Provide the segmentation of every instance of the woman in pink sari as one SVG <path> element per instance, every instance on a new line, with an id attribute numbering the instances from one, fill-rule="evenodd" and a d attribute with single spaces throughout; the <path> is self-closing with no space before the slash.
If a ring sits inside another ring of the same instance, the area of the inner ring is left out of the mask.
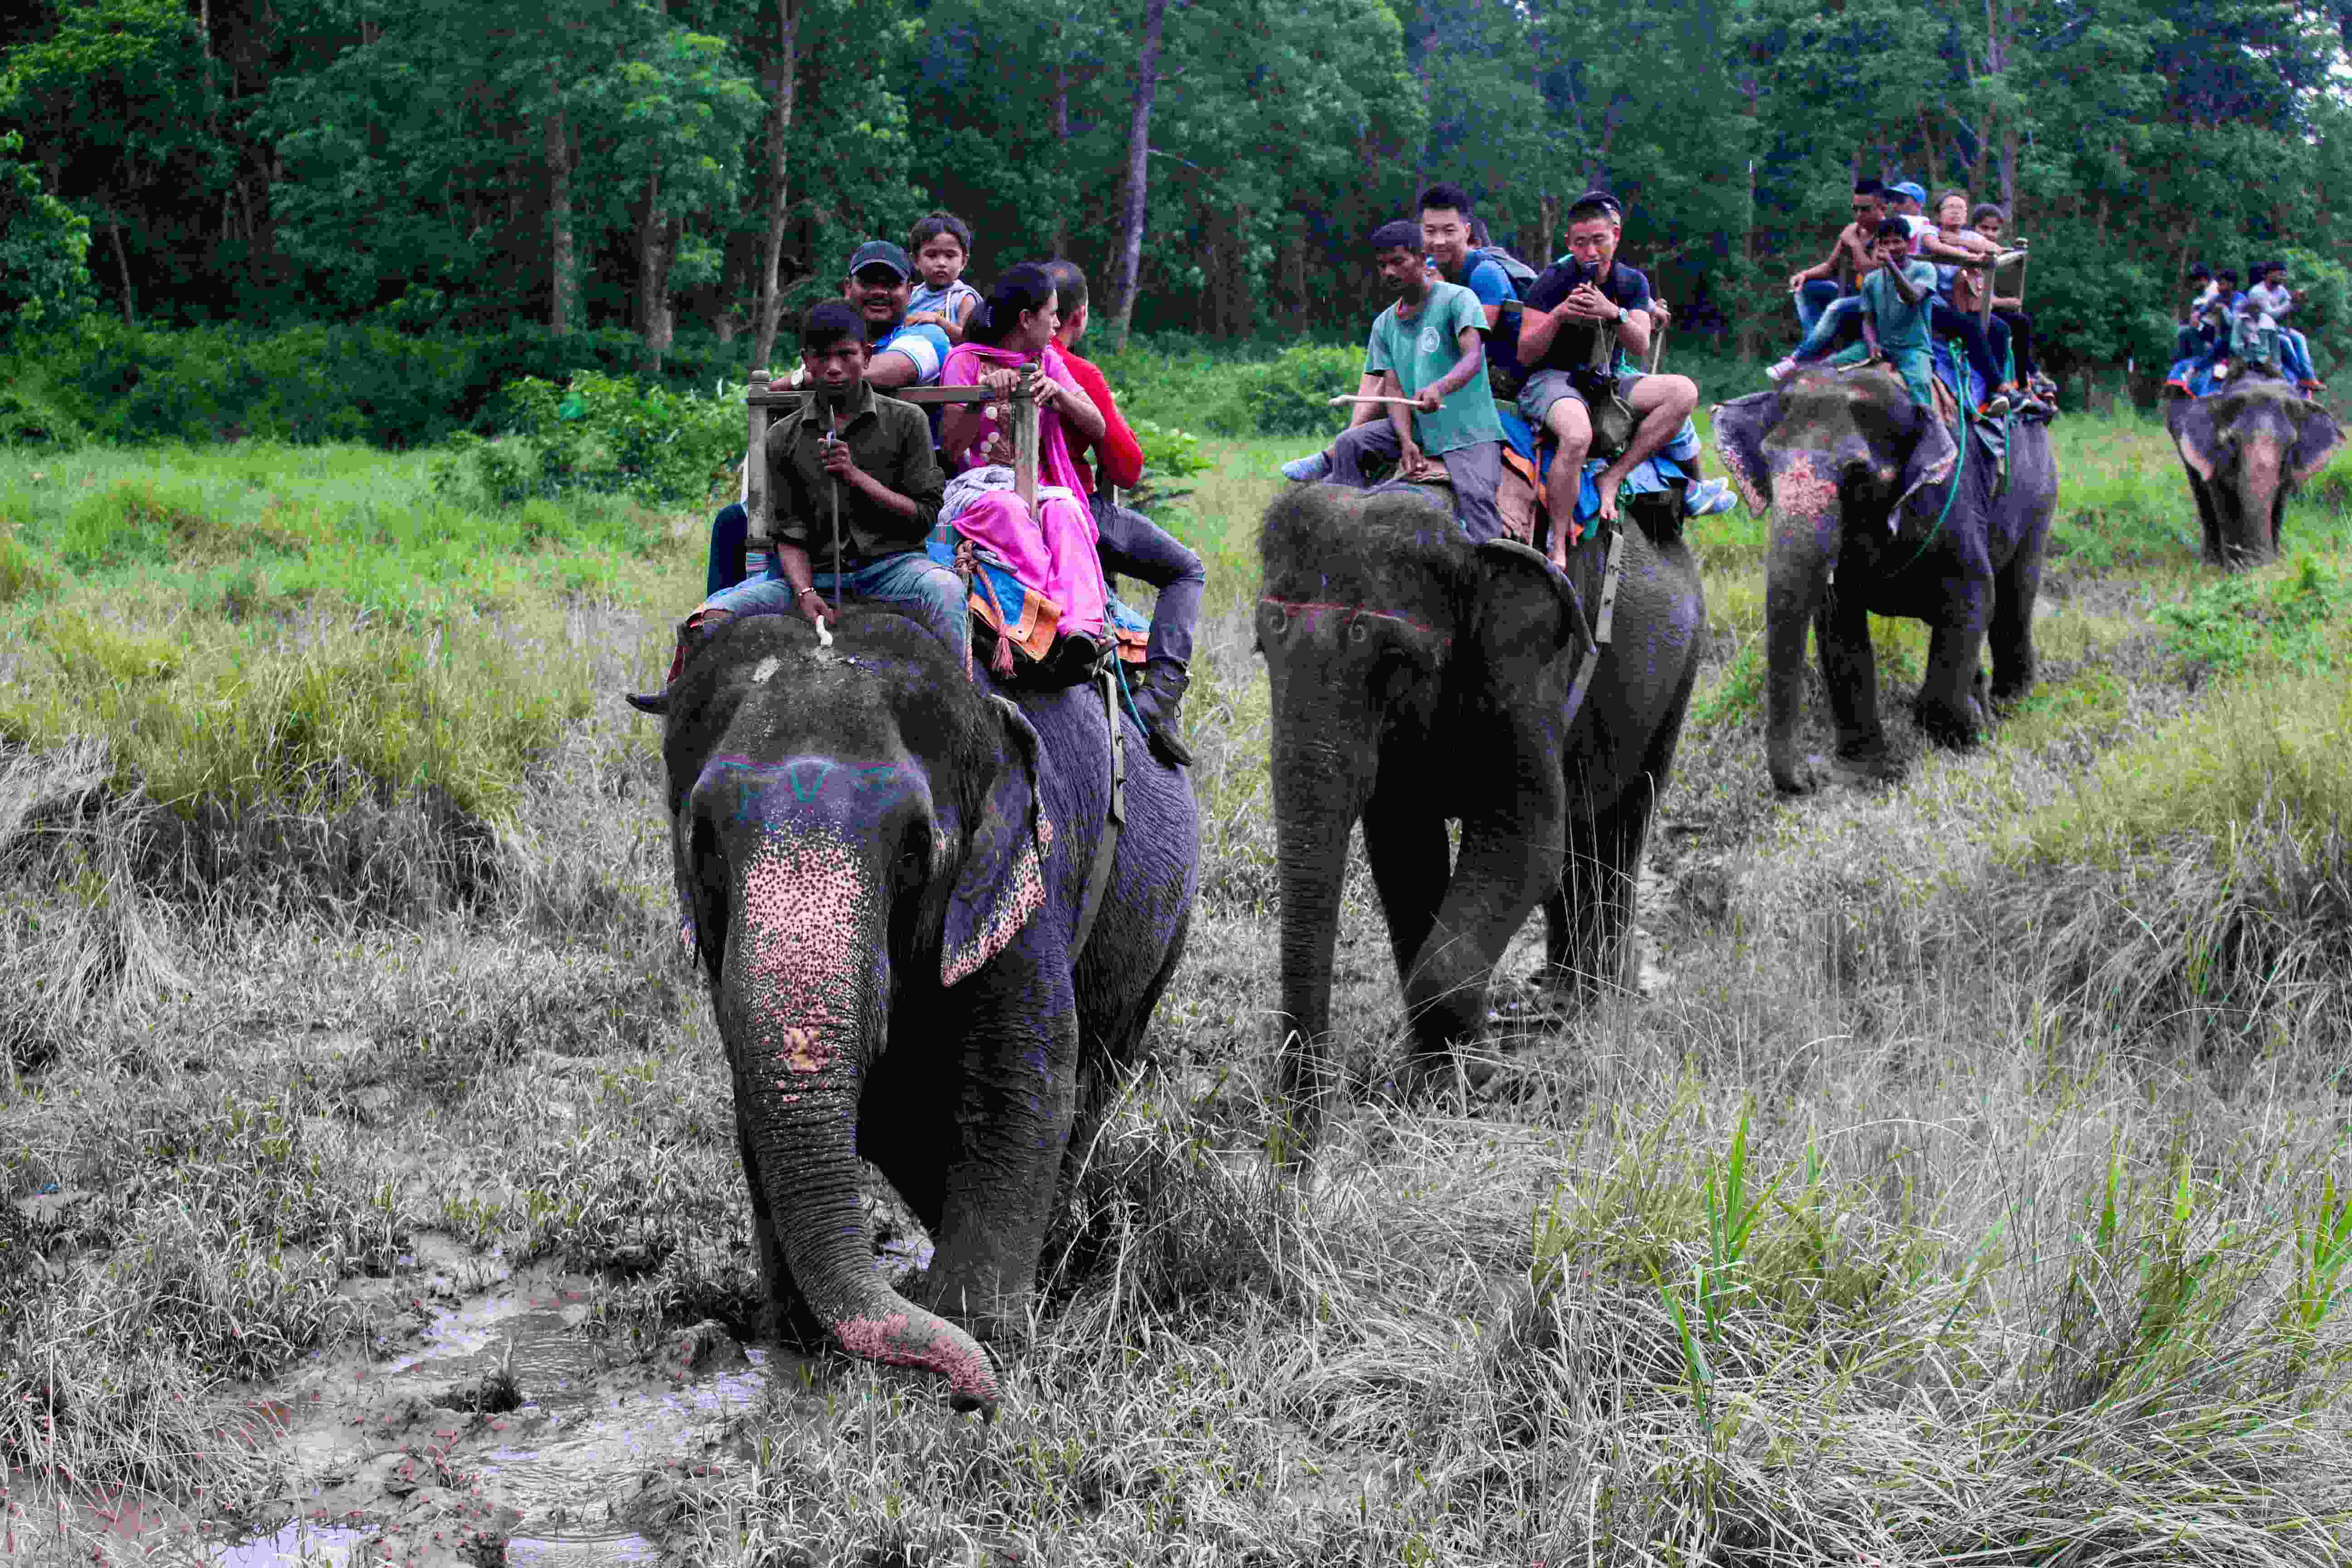
<path id="1" fill-rule="evenodd" d="M 1066 426 L 1090 440 L 1100 440 L 1106 423 L 1053 346 L 1059 322 L 1054 284 L 1043 267 L 1021 265 L 1005 271 L 969 320 L 966 342 L 950 353 L 941 372 L 941 385 L 983 386 L 1009 395 L 1025 367 L 1042 366 L 1037 503 L 1034 514 L 1014 491 L 1009 409 L 1006 404 L 951 405 L 943 423 L 940 447 L 950 479 L 940 516 L 967 538 L 999 555 L 1024 584 L 1054 603 L 1059 631 L 1104 638 L 1107 591 L 1097 547 L 1097 528 L 1066 440 Z"/>

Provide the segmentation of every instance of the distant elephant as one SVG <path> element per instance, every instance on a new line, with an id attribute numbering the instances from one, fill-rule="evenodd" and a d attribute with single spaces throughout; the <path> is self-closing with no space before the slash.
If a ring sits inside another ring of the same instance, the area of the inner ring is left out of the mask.
<path id="1" fill-rule="evenodd" d="M 1629 521 L 1612 637 L 1579 711 L 1566 710 L 1573 677 L 1590 643 L 1587 608 L 1598 605 L 1602 552 L 1588 541 L 1565 577 L 1533 549 L 1504 540 L 1472 546 L 1443 505 L 1413 491 L 1363 492 L 1326 485 L 1296 489 L 1276 501 L 1264 519 L 1257 646 L 1267 660 L 1272 695 L 1272 782 L 1279 854 L 1284 1087 L 1300 1141 L 1312 1142 L 1337 1087 L 1329 1050 L 1329 988 L 1350 828 L 1360 820 L 1417 1044 L 1414 1072 L 1426 1072 L 1482 1030 L 1490 972 L 1539 900 L 1547 910 L 1551 973 L 1580 992 L 1622 981 L 1629 966 L 1636 878 L 1647 827 L 1669 771 L 1696 675 L 1705 611 L 1697 571 L 1679 535 L 1679 492 L 1639 500 L 1663 544 Z M 1460 848 L 1449 863 L 1447 822 L 1460 822 Z"/>
<path id="2" fill-rule="evenodd" d="M 1110 747 L 1098 688 L 985 695 L 930 633 L 887 609 L 850 607 L 828 649 L 800 616 L 757 616 L 727 623 L 691 650 L 672 691 L 664 742 L 676 873 L 732 1068 L 739 1136 L 772 1329 L 801 1302 L 849 1354 L 943 1374 L 955 1408 L 993 1410 L 999 1383 L 983 1342 L 1018 1336 L 1036 1282 L 1040 1248 L 1074 1131 L 1095 1115 L 1106 1075 L 1133 1056 L 1182 949 L 1195 890 L 1198 830 L 1189 780 L 1158 763 L 1127 715 L 1125 825 L 1090 940 L 1074 959 L 1072 931 L 1110 799 Z M 904 1197 L 937 1243 L 919 1307 L 883 1283 L 860 1205 L 860 1156 L 872 1161 Z"/>
<path id="3" fill-rule="evenodd" d="M 2260 563 L 2276 554 L 2284 498 L 2321 468 L 2344 435 L 2326 408 L 2301 396 L 2284 380 L 2246 376 L 2207 396 L 2170 400 L 2165 420 L 2186 468 L 2200 521 L 2206 562 L 2238 567 Z"/>
<path id="4" fill-rule="evenodd" d="M 1783 793 L 1809 793 L 1825 780 L 1821 760 L 1799 755 L 1798 732 L 1807 631 L 1813 630 L 1838 735 L 1837 765 L 1850 774 L 1882 776 L 1887 767 L 1869 615 L 1923 620 L 1933 629 L 1914 713 L 1931 739 L 1952 747 L 1973 744 L 1995 708 L 2023 696 L 2036 674 L 2032 623 L 2058 482 L 2047 422 L 2026 416 L 2011 421 L 2007 490 L 1995 463 L 1972 435 L 1965 456 L 1941 420 L 1915 404 L 1892 369 L 1875 367 L 1845 374 L 1814 374 L 1714 408 L 1713 443 L 1752 512 L 1772 517 L 1767 560 L 1767 760 L 1773 785 Z M 1980 659 L 1990 641 L 1993 673 L 1988 701 Z"/>

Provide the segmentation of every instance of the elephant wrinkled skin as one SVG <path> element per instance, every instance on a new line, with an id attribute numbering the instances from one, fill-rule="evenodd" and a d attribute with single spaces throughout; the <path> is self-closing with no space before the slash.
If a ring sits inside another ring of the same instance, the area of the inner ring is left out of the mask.
<path id="1" fill-rule="evenodd" d="M 929 632 L 887 609 L 851 607 L 828 650 L 799 616 L 762 616 L 727 623 L 694 649 L 674 688 L 664 742 L 676 875 L 732 1068 L 738 1130 L 772 1321 L 803 1305 L 847 1352 L 942 1374 L 957 1408 L 994 1408 L 998 1373 L 982 1344 L 1023 1332 L 1045 1227 L 1075 1134 L 1083 1137 L 1107 1079 L 1132 1056 L 1181 950 L 1195 888 L 1198 832 L 1189 780 L 1156 763 L 1129 718 L 1126 823 L 1098 921 L 1075 964 L 1072 930 L 1109 799 L 1109 744 L 1095 689 L 1022 694 L 1018 703 L 981 691 Z M 937 1243 L 919 1306 L 881 1281 L 860 1200 L 861 1155 L 889 1178 Z"/>
<path id="2" fill-rule="evenodd" d="M 1715 407 L 1713 442 L 1752 512 L 1772 517 L 1767 561 L 1767 764 L 1776 789 L 1797 795 L 1817 788 L 1826 775 L 1820 760 L 1799 755 L 1798 733 L 1807 631 L 1813 630 L 1836 728 L 1838 769 L 1854 776 L 1883 776 L 1888 765 L 1868 616 L 1916 618 L 1931 626 L 1930 648 L 1914 713 L 1932 740 L 1955 747 L 1974 743 L 1994 708 L 2024 695 L 2036 673 L 2032 624 L 2058 479 L 2047 423 L 2032 418 L 2011 422 L 2008 488 L 1980 445 L 1964 455 L 1940 420 L 1914 404 L 1892 369 L 1878 367 L 1844 374 L 1815 374 Z M 1980 662 L 1990 642 L 1993 674 L 1988 696 Z"/>
<path id="3" fill-rule="evenodd" d="M 1602 552 L 1591 542 L 1576 552 L 1567 578 L 1527 547 L 1501 541 L 1472 547 L 1444 507 L 1419 494 L 1308 486 L 1287 493 L 1268 509 L 1260 540 L 1265 578 L 1256 626 L 1272 688 L 1272 781 L 1278 837 L 1285 1089 L 1301 1143 L 1312 1142 L 1338 1085 L 1329 1053 L 1329 993 L 1349 834 L 1359 819 L 1416 1037 L 1415 1072 L 1425 1072 L 1482 1030 L 1490 972 L 1539 900 L 1547 911 L 1551 973 L 1580 992 L 1622 982 L 1629 963 L 1635 879 L 1653 808 L 1668 773 L 1696 669 L 1705 612 L 1697 574 L 1668 512 L 1660 514 L 1662 545 L 1629 522 L 1612 638 L 1579 712 L 1566 710 L 1574 674 L 1591 637 L 1580 605 L 1598 605 Z M 1460 822 L 1460 849 L 1449 864 L 1447 822 Z"/>
<path id="4" fill-rule="evenodd" d="M 2166 411 L 2166 424 L 2186 468 L 2201 525 L 2203 558 L 2209 563 L 2234 567 L 2258 564 L 2276 554 L 2284 498 L 2322 467 L 2344 436 L 2331 414 L 2280 380 L 2250 375 L 2207 397 L 2172 399 Z"/>

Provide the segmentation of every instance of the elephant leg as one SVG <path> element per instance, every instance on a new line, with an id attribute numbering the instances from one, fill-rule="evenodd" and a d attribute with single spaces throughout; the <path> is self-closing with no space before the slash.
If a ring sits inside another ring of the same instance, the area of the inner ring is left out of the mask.
<path id="1" fill-rule="evenodd" d="M 1831 589 L 1821 608 L 1815 629 L 1822 673 L 1838 735 L 1839 762 L 1861 771 L 1875 773 L 1885 765 L 1886 747 L 1879 713 L 1877 673 L 1866 608 L 1860 595 Z"/>
<path id="2" fill-rule="evenodd" d="M 1368 805 L 1362 820 L 1366 857 L 1387 924 L 1401 981 L 1426 943 L 1450 880 L 1449 851 L 1444 821 L 1423 802 L 1406 802 L 1376 795 Z"/>
<path id="3" fill-rule="evenodd" d="M 2202 557 L 2209 564 L 2228 564 L 2223 553 L 2221 526 L 2211 488 L 2191 469 L 2189 476 L 2191 492 L 2198 510 L 2203 542 Z"/>
<path id="4" fill-rule="evenodd" d="M 1922 730 L 1937 744 L 1961 749 L 1976 743 L 1987 718 L 1978 694 L 1985 637 L 1984 591 L 1964 588 L 1969 602 L 1951 619 L 1936 625 L 1931 634 L 1927 669 L 1916 698 L 1915 716 Z"/>
<path id="5" fill-rule="evenodd" d="M 1487 988 L 1494 966 L 1548 888 L 1558 885 L 1562 854 L 1530 842 L 1527 823 L 1515 816 L 1496 823 L 1464 826 L 1462 848 L 1435 922 L 1405 977 L 1405 996 L 1423 1068 L 1436 1065 L 1452 1044 L 1475 1039 L 1482 1032 Z M 1551 832 L 1558 815 L 1543 813 L 1544 826 Z"/>
<path id="6" fill-rule="evenodd" d="M 2042 552 L 2038 549 L 2019 548 L 1997 575 L 1995 598 L 1989 633 L 1992 668 L 1990 702 L 1996 710 L 2006 710 L 2028 695 L 2037 676 L 2037 657 L 2033 643 L 2033 623 L 2042 566 Z"/>
<path id="7" fill-rule="evenodd" d="M 1024 1338 L 1043 1242 L 1077 1103 L 1077 1022 L 1067 960 L 1019 939 L 964 985 L 976 987 L 962 1047 L 962 1072 L 954 1152 L 947 1163 L 934 1260 L 926 1283 L 926 1304 L 956 1319 L 985 1343 Z M 956 1042 L 893 1041 L 897 1049 L 953 1050 Z"/>

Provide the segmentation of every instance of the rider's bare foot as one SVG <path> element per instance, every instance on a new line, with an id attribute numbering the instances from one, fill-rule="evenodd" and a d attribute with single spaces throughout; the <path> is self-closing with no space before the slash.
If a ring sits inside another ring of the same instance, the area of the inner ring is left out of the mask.
<path id="1" fill-rule="evenodd" d="M 1617 517 L 1617 499 L 1624 476 L 1605 468 L 1594 480 L 1598 498 L 1598 517 L 1604 521 L 1614 521 Z"/>

